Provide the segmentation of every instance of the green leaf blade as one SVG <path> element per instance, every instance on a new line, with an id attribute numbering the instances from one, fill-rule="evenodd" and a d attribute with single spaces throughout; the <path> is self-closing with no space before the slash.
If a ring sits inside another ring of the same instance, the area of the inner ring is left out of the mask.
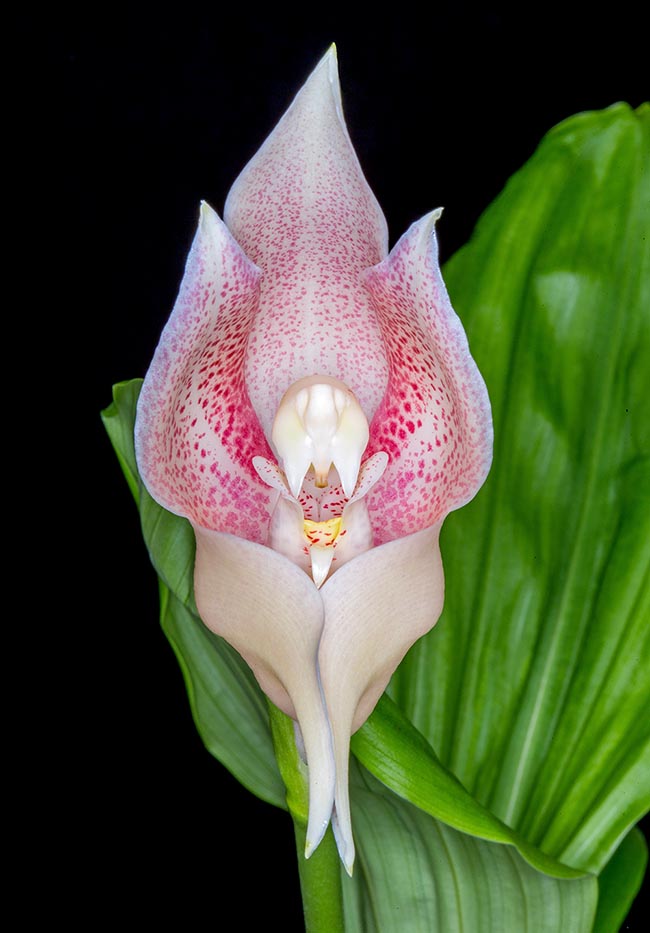
<path id="1" fill-rule="evenodd" d="M 135 379 L 113 385 L 113 402 L 101 412 L 102 421 L 112 444 L 130 490 L 138 506 L 141 485 L 135 455 L 133 429 L 137 402 L 143 379 Z"/>
<path id="2" fill-rule="evenodd" d="M 388 696 L 384 696 L 365 726 L 352 737 L 352 750 L 357 759 L 388 788 L 426 813 L 456 830 L 487 841 L 512 845 L 527 862 L 537 870 L 558 878 L 577 878 L 585 873 L 560 862 L 529 843 L 522 835 L 514 831 L 471 795 L 448 769 L 444 767 L 427 741 L 404 716 Z"/>
<path id="3" fill-rule="evenodd" d="M 604 112 L 580 115 L 555 128 L 480 221 L 474 239 L 446 266 L 446 280 L 492 398 L 496 440 L 493 472 L 476 500 L 446 521 L 441 542 L 447 582 L 446 610 L 437 628 L 413 650 L 394 678 L 392 695 L 436 749 L 442 761 L 482 803 L 536 845 L 565 862 L 598 872 L 624 833 L 648 808 L 650 790 L 642 762 L 650 745 L 647 715 L 650 645 L 647 620 L 650 573 L 650 422 L 644 412 L 650 384 L 646 363 L 650 349 L 648 135 L 647 114 L 620 104 Z"/>
<path id="4" fill-rule="evenodd" d="M 597 881 L 592 875 L 573 880 L 560 880 L 536 871 L 510 847 L 492 844 L 456 831 L 389 793 L 363 769 L 352 769 L 352 797 L 358 833 L 358 862 L 353 880 L 343 879 L 346 908 L 346 933 L 367 933 L 376 929 L 384 933 L 430 933 L 437 930 L 447 933 L 501 933 L 506 930 L 533 930 L 537 933 L 555 933 L 559 930 L 591 933 L 597 898 Z"/>
<path id="5" fill-rule="evenodd" d="M 618 933 L 641 886 L 648 860 L 648 848 L 642 833 L 637 829 L 633 829 L 626 836 L 599 877 L 599 892 L 598 909 L 592 933 Z"/>

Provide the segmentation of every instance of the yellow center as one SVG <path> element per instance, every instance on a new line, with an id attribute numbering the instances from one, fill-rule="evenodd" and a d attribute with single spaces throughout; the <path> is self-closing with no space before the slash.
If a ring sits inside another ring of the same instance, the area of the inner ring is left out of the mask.
<path id="1" fill-rule="evenodd" d="M 325 547 L 333 545 L 341 530 L 342 516 L 318 522 L 306 519 L 304 521 L 304 532 L 310 544 Z"/>

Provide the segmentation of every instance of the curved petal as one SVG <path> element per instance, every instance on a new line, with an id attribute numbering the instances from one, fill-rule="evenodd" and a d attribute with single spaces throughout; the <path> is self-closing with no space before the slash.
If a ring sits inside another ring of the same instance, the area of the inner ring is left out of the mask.
<path id="1" fill-rule="evenodd" d="M 367 719 L 408 648 L 435 625 L 442 610 L 444 594 L 444 577 L 438 542 L 440 523 L 418 533 L 370 550 L 343 566 L 326 581 L 320 591 L 325 609 L 325 623 L 319 651 L 320 674 L 332 732 L 336 770 L 335 817 L 333 824 L 341 857 L 349 873 L 354 859 L 354 845 L 351 832 L 348 790 L 349 738 Z"/>
<path id="2" fill-rule="evenodd" d="M 297 379 L 319 373 L 335 376 L 351 388 L 370 421 L 386 388 L 387 370 L 382 338 L 371 302 L 361 282 L 362 271 L 383 259 L 387 252 L 387 231 L 384 216 L 362 173 L 343 119 L 335 53 L 332 48 L 322 59 L 278 125 L 240 175 L 229 193 L 224 212 L 225 222 L 250 259 L 262 269 L 260 312 L 253 327 L 247 355 L 246 381 L 253 405 L 268 437 L 282 395 Z"/>
<path id="3" fill-rule="evenodd" d="M 375 534 L 368 512 L 366 496 L 381 477 L 388 461 L 388 456 L 384 451 L 375 454 L 362 464 L 356 488 L 352 497 L 344 506 L 342 528 L 337 540 L 333 561 L 334 569 L 338 570 L 343 564 L 373 547 L 375 540 Z"/>
<path id="4" fill-rule="evenodd" d="M 310 577 L 284 557 L 265 547 L 230 535 L 195 527 L 197 545 L 194 583 L 197 608 L 204 623 L 233 646 L 252 669 L 262 689 L 276 706 L 300 724 L 309 771 L 309 817 L 306 854 L 310 853 L 319 843 L 330 821 L 334 792 L 334 763 L 330 730 L 318 674 L 317 658 L 324 617 L 322 600 Z"/>
<path id="5" fill-rule="evenodd" d="M 410 227 L 386 260 L 368 271 L 366 282 L 374 299 L 385 342 L 390 372 L 387 391 L 370 427 L 369 451 L 387 450 L 391 459 L 383 477 L 368 497 L 368 505 L 379 543 L 410 534 L 441 520 L 448 512 L 465 504 L 475 495 L 487 476 L 492 458 L 492 428 L 490 404 L 485 384 L 469 351 L 466 334 L 450 303 L 439 268 L 435 223 L 441 212 L 436 210 Z"/>
<path id="6" fill-rule="evenodd" d="M 252 465 L 252 456 L 271 454 L 248 397 L 243 378 L 245 346 L 258 303 L 260 273 L 241 250 L 215 212 L 204 204 L 177 301 L 160 340 L 139 397 L 135 430 L 136 455 L 141 476 L 152 497 L 165 508 L 203 526 L 240 535 L 254 541 L 263 541 L 277 494 L 261 482 Z"/>

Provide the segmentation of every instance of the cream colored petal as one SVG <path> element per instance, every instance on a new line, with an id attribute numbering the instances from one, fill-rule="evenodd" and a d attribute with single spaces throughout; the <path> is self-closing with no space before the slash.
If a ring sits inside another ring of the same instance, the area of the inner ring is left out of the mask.
<path id="1" fill-rule="evenodd" d="M 439 524 L 407 537 L 395 540 L 362 554 L 339 569 L 323 585 L 320 592 L 325 608 L 325 623 L 319 651 L 320 674 L 332 731 L 336 769 L 335 814 L 333 825 L 341 858 L 350 874 L 354 858 L 354 846 L 351 829 L 348 789 L 349 737 L 363 724 L 373 709 L 400 661 L 414 642 L 433 627 L 441 614 L 444 597 L 444 578 L 438 540 L 440 528 Z"/>
<path id="2" fill-rule="evenodd" d="M 318 647 L 323 628 L 323 603 L 313 581 L 298 567 L 271 549 L 231 535 L 194 527 L 197 545 L 194 582 L 197 608 L 206 626 L 231 644 L 251 667 L 262 689 L 275 705 L 298 721 L 303 736 L 309 771 L 309 817 L 306 854 L 310 853 L 319 843 L 329 823 L 333 802 L 335 777 L 331 735 L 318 674 Z"/>
<path id="3" fill-rule="evenodd" d="M 383 452 L 378 452 L 362 464 L 354 494 L 344 507 L 342 531 L 337 539 L 333 564 L 334 569 L 337 570 L 348 561 L 373 547 L 375 540 L 375 531 L 370 520 L 365 497 L 382 475 L 388 462 L 388 456 Z"/>

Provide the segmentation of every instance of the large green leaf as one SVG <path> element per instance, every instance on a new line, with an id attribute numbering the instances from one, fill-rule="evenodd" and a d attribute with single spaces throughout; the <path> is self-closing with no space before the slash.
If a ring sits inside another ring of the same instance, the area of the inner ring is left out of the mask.
<path id="1" fill-rule="evenodd" d="M 442 543 L 447 585 L 445 612 L 436 629 L 415 647 L 393 680 L 392 695 L 474 797 L 531 841 L 566 863 L 599 872 L 629 827 L 649 808 L 650 792 L 650 427 L 647 406 L 650 395 L 650 110 L 618 105 L 602 112 L 577 115 L 554 129 L 481 220 L 472 241 L 446 266 L 446 281 L 492 398 L 496 441 L 493 472 L 475 502 L 447 520 Z"/>
<path id="2" fill-rule="evenodd" d="M 619 930 L 641 886 L 648 859 L 648 851 L 644 836 L 638 829 L 634 827 L 622 841 L 611 860 L 599 876 L 599 895 L 597 916 L 595 920 L 593 933 L 608 933 Z"/>
<path id="3" fill-rule="evenodd" d="M 499 933 L 529 930 L 538 933 L 588 933 L 592 928 L 597 898 L 597 880 L 592 876 L 565 882 L 536 872 L 510 847 L 486 842 L 453 830 L 391 794 L 362 769 L 353 769 L 351 787 L 359 852 L 353 881 L 343 878 L 346 933 L 430 933 L 433 929 L 450 933 Z"/>

